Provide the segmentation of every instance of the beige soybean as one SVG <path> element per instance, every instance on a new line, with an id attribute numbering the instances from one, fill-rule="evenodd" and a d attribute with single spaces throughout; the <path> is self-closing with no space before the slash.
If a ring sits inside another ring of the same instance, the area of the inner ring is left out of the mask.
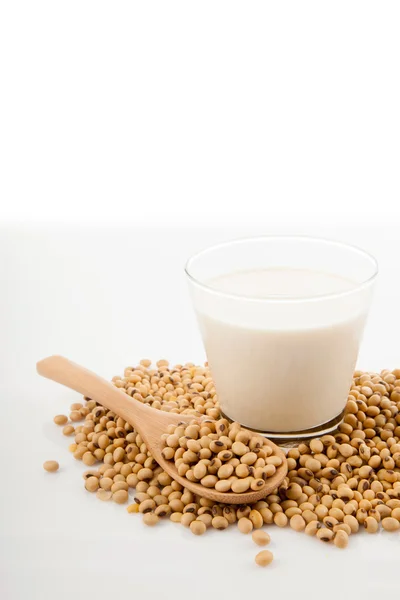
<path id="1" fill-rule="evenodd" d="M 65 415 L 56 415 L 53 420 L 55 424 L 60 425 L 65 425 L 68 421 L 68 417 Z"/>
<path id="2" fill-rule="evenodd" d="M 160 519 L 159 518 L 156 514 L 150 512 L 143 515 L 143 521 L 145 525 L 150 526 L 154 526 L 158 523 Z"/>
<path id="3" fill-rule="evenodd" d="M 231 488 L 234 493 L 242 493 L 247 491 L 250 487 L 251 483 L 250 478 L 247 478 L 243 479 L 239 479 L 231 483 Z"/>
<path id="4" fill-rule="evenodd" d="M 48 472 L 56 472 L 59 468 L 59 464 L 57 461 L 51 460 L 49 461 L 45 461 L 43 464 L 43 468 Z"/>
<path id="5" fill-rule="evenodd" d="M 351 529 L 352 533 L 356 533 L 359 529 L 359 523 L 355 516 L 351 515 L 346 515 L 343 520 L 343 522 L 347 524 Z"/>
<path id="6" fill-rule="evenodd" d="M 290 519 L 289 523 L 290 527 L 296 531 L 300 532 L 304 530 L 306 526 L 306 522 L 305 521 L 301 515 L 295 515 Z"/>
<path id="7" fill-rule="evenodd" d="M 124 491 L 128 492 L 128 485 L 126 482 L 122 481 L 116 481 L 116 482 L 112 484 L 111 488 L 110 488 L 113 493 L 117 492 L 121 490 L 126 490 Z"/>
<path id="8" fill-rule="evenodd" d="M 91 492 L 95 492 L 98 490 L 99 486 L 99 481 L 97 477 L 89 477 L 85 482 L 85 487 L 87 491 Z"/>
<path id="9" fill-rule="evenodd" d="M 252 521 L 248 518 L 244 517 L 238 519 L 237 525 L 240 532 L 246 534 L 250 533 L 253 529 L 253 525 Z"/>
<path id="10" fill-rule="evenodd" d="M 118 491 L 114 492 L 112 496 L 112 500 L 118 504 L 122 504 L 127 502 L 129 496 L 127 491 L 123 489 L 119 489 Z"/>
<path id="11" fill-rule="evenodd" d="M 341 530 L 340 530 L 335 533 L 333 542 L 336 547 L 343 549 L 347 547 L 348 543 L 348 535 L 345 531 Z"/>
<path id="12" fill-rule="evenodd" d="M 399 521 L 400 521 L 400 506 L 393 508 L 392 513 L 391 511 L 391 516 Z M 400 457 L 399 458 L 400 460 Z"/>
<path id="13" fill-rule="evenodd" d="M 82 415 L 79 411 L 75 410 L 70 413 L 69 417 L 71 421 L 76 422 L 82 420 L 83 416 Z"/>
<path id="14" fill-rule="evenodd" d="M 181 520 L 181 524 L 186 527 L 189 527 L 192 521 L 196 520 L 196 515 L 192 513 L 190 513 L 186 512 L 188 513 L 183 513 Z"/>
<path id="15" fill-rule="evenodd" d="M 288 523 L 288 519 L 286 515 L 284 513 L 280 512 L 274 514 L 273 521 L 278 527 L 286 527 Z"/>
<path id="16" fill-rule="evenodd" d="M 392 532 L 400 529 L 400 522 L 396 519 L 392 517 L 387 517 L 383 519 L 382 519 L 381 523 L 384 530 Z"/>
<path id="17" fill-rule="evenodd" d="M 260 529 L 263 525 L 263 518 L 261 514 L 258 510 L 252 509 L 248 517 L 252 524 L 254 529 Z"/>
<path id="18" fill-rule="evenodd" d="M 330 529 L 323 527 L 316 532 L 316 537 L 322 541 L 327 542 L 331 541 L 334 537 L 335 536 L 334 532 Z"/>
<path id="19" fill-rule="evenodd" d="M 179 524 L 183 515 L 183 513 L 181 512 L 172 512 L 170 516 L 170 520 L 177 523 L 179 522 Z"/>
<path id="20" fill-rule="evenodd" d="M 190 524 L 189 526 L 192 533 L 197 536 L 202 535 L 206 532 L 207 526 L 203 521 L 198 519 L 194 519 Z"/>
<path id="21" fill-rule="evenodd" d="M 73 434 L 75 432 L 75 428 L 71 425 L 66 425 L 63 429 L 63 433 L 65 436 L 69 436 Z"/>
<path id="22" fill-rule="evenodd" d="M 319 521 L 315 520 L 310 522 L 306 525 L 306 526 L 304 530 L 307 535 L 311 536 L 315 536 L 317 532 L 322 526 L 322 525 Z"/>
<path id="23" fill-rule="evenodd" d="M 370 516 L 368 516 L 365 520 L 363 524 L 364 527 L 368 534 L 369 533 L 376 533 L 379 529 L 379 522 L 374 518 Z"/>
<path id="24" fill-rule="evenodd" d="M 217 516 L 212 519 L 212 527 L 219 530 L 227 528 L 229 524 L 226 518 L 222 516 Z"/>
<path id="25" fill-rule="evenodd" d="M 269 544 L 270 542 L 270 537 L 268 533 L 262 530 L 258 529 L 252 533 L 252 539 L 256 545 L 260 546 L 264 546 Z"/>
<path id="26" fill-rule="evenodd" d="M 113 485 L 113 479 L 106 477 L 103 476 L 100 480 L 100 487 L 105 490 L 111 490 L 111 489 Z"/>
<path id="27" fill-rule="evenodd" d="M 274 557 L 272 553 L 273 552 L 267 551 L 269 550 L 265 550 L 258 553 L 255 558 L 255 561 L 258 566 L 265 567 L 272 563 Z"/>

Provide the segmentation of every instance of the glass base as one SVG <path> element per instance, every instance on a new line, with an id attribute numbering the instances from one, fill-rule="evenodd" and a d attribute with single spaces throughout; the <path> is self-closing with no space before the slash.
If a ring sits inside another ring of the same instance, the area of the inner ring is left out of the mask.
<path id="1" fill-rule="evenodd" d="M 336 433 L 338 427 L 343 420 L 344 414 L 344 410 L 341 413 L 329 421 L 310 429 L 293 432 L 272 432 L 254 429 L 244 426 L 246 428 L 270 439 L 275 443 L 285 448 L 291 448 L 296 446 L 303 441 L 310 440 L 328 434 Z M 233 421 L 227 414 L 222 411 L 220 412 L 229 422 Z"/>

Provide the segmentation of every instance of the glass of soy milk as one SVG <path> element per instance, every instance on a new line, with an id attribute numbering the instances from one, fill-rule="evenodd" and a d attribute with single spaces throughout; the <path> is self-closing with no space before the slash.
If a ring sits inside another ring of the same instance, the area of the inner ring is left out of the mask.
<path id="1" fill-rule="evenodd" d="M 358 248 L 338 242 L 301 236 L 268 236 L 227 242 L 207 249 L 189 259 L 186 268 L 191 293 L 221 409 L 226 417 L 270 437 L 285 440 L 311 437 L 332 431 L 342 419 L 377 273 L 377 264 L 374 258 Z"/>

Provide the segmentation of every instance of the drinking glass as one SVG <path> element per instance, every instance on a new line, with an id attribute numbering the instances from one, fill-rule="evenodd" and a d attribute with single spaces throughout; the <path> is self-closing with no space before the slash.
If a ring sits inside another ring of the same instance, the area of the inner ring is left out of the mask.
<path id="1" fill-rule="evenodd" d="M 270 437 L 285 440 L 311 437 L 332 431 L 341 422 L 355 366 L 378 269 L 375 258 L 360 249 L 340 242 L 301 236 L 267 236 L 237 240 L 210 247 L 189 259 L 186 268 L 192 298 L 222 413 L 227 418 Z"/>

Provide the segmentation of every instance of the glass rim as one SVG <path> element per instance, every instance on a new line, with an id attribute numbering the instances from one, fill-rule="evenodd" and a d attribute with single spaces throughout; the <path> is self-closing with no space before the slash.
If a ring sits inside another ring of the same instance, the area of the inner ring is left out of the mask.
<path id="1" fill-rule="evenodd" d="M 372 284 L 379 272 L 378 262 L 372 254 L 355 245 L 326 238 L 306 235 L 283 235 L 272 235 L 250 236 L 239 238 L 209 246 L 191 256 L 187 261 L 184 268 L 186 274 L 189 280 L 206 291 L 222 297 L 250 302 L 263 303 L 300 303 L 332 299 L 351 295 Z M 348 250 L 370 261 L 372 269 L 372 274 L 362 282 L 356 284 L 354 288 L 340 292 L 336 292 L 300 297 L 291 296 L 279 297 L 270 295 L 260 298 L 238 294 L 225 292 L 218 289 L 199 280 L 190 272 L 192 263 L 197 259 L 212 253 L 213 251 L 235 245 L 258 241 L 306 241 L 318 243 Z"/>

